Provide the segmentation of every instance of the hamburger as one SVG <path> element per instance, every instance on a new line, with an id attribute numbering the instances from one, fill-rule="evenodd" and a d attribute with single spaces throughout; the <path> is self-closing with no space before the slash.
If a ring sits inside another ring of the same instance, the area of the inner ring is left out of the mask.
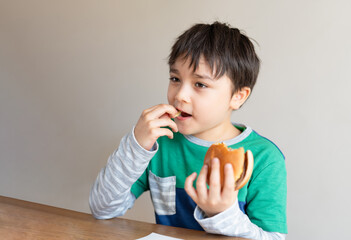
<path id="1" fill-rule="evenodd" d="M 253 168 L 254 162 L 252 153 L 249 149 L 246 153 L 243 147 L 237 149 L 233 149 L 229 148 L 223 143 L 215 143 L 210 146 L 206 153 L 204 160 L 204 164 L 206 164 L 209 166 L 208 171 L 208 183 L 209 181 L 209 177 L 211 174 L 211 163 L 213 158 L 218 158 L 220 165 L 220 178 L 221 186 L 225 185 L 224 184 L 224 167 L 228 162 L 232 165 L 234 173 L 235 183 L 235 190 L 239 190 L 247 183 L 251 176 Z"/>

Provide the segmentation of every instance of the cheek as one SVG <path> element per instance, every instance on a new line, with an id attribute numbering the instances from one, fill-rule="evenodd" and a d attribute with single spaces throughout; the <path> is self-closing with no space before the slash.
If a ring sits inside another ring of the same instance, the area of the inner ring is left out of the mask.
<path id="1" fill-rule="evenodd" d="M 174 91 L 172 91 L 172 89 L 169 85 L 168 89 L 167 94 L 168 103 L 172 105 L 174 102 Z"/>
<path id="2" fill-rule="evenodd" d="M 220 96 L 220 95 L 215 97 L 206 99 L 206 101 L 199 101 L 196 107 L 197 112 L 198 112 L 200 117 L 209 121 L 215 120 L 216 119 L 221 118 L 225 115 L 226 115 L 229 108 L 229 101 L 227 97 L 225 96 Z"/>
<path id="3" fill-rule="evenodd" d="M 216 99 L 203 99 L 205 100 L 197 101 L 196 107 L 195 105 L 194 108 L 196 109 L 194 109 L 198 116 L 199 117 L 204 120 L 209 119 L 210 119 L 214 116 L 212 115 L 217 115 L 218 109 L 218 104 Z"/>

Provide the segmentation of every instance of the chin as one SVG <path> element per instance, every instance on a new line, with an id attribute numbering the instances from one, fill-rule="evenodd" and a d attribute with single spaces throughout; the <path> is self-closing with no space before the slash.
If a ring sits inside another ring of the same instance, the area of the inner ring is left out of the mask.
<path id="1" fill-rule="evenodd" d="M 189 131 L 184 130 L 180 128 L 178 128 L 178 132 L 184 135 L 191 135 L 191 132 Z"/>
<path id="2" fill-rule="evenodd" d="M 176 120 L 175 122 L 176 122 L 178 128 L 178 132 L 184 135 L 195 135 L 202 132 L 204 130 L 198 125 L 200 124 L 195 124 L 194 122 L 188 123 L 190 122 L 185 123 L 181 121 Z"/>
<path id="3" fill-rule="evenodd" d="M 194 136 L 200 133 L 201 133 L 201 131 L 197 131 L 194 129 L 184 128 L 178 127 L 178 129 L 179 133 L 180 133 L 184 135 L 190 135 Z"/>
<path id="4" fill-rule="evenodd" d="M 192 131 L 189 129 L 183 128 L 179 126 L 178 127 L 178 132 L 184 135 L 193 135 L 194 133 L 194 131 Z"/>

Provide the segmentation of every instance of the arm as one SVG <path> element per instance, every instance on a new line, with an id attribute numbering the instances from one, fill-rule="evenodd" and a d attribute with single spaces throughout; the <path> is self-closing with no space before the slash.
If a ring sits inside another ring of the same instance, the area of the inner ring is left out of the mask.
<path id="1" fill-rule="evenodd" d="M 221 213 L 209 218 L 207 218 L 205 213 L 197 206 L 194 213 L 195 218 L 204 229 L 207 232 L 217 234 L 247 238 L 251 239 L 270 240 L 285 240 L 285 234 L 274 232 L 269 232 L 265 231 L 261 228 L 251 222 L 247 215 L 242 212 L 239 208 L 238 202 L 236 201 L 233 206 Z"/>
<path id="2" fill-rule="evenodd" d="M 96 180 L 90 193 L 89 204 L 94 217 L 100 219 L 107 219 L 123 215 L 127 210 L 133 206 L 135 199 L 135 197 L 130 190 L 133 184 L 142 174 L 146 168 L 151 158 L 153 157 L 157 150 L 157 143 L 155 143 L 154 148 L 150 151 L 143 149 L 137 142 L 134 135 L 134 129 L 129 134 L 122 138 L 119 148 L 109 157 L 107 164 L 100 172 Z"/>
<path id="3" fill-rule="evenodd" d="M 157 148 L 157 144 L 156 140 L 161 136 L 166 135 L 171 138 L 173 137 L 173 132 L 165 127 L 169 127 L 174 131 L 178 131 L 176 124 L 170 119 L 178 112 L 172 105 L 161 104 L 148 109 L 144 110 L 133 131 L 123 138 L 119 147 L 109 158 L 106 166 L 100 172 L 94 184 L 90 194 L 89 202 L 91 210 L 94 216 L 99 219 L 107 219 L 123 215 L 127 210 L 133 206 L 136 197 L 131 192 L 131 187 L 138 179 L 146 169 L 149 162 L 156 152 Z"/>

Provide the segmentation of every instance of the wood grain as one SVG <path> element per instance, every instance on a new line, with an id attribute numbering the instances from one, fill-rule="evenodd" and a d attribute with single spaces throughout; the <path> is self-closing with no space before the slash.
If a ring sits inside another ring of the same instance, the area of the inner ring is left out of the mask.
<path id="1" fill-rule="evenodd" d="M 135 239 L 143 237 L 153 232 L 182 239 L 244 239 L 209 234 L 205 232 L 181 228 L 172 227 L 118 218 L 107 220 L 98 220 L 92 217 L 92 215 L 35 203 L 7 197 L 0 196 L 0 239 L 5 239 L 10 240 L 17 239 L 56 240 L 60 239 L 71 240 L 85 239 L 83 240 L 116 239 Z"/>

